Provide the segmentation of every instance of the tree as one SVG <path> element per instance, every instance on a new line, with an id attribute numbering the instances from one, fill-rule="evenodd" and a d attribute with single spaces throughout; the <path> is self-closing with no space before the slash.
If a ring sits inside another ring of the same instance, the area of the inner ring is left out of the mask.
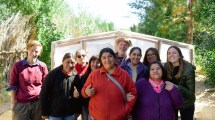
<path id="1" fill-rule="evenodd" d="M 58 10 L 57 7 L 58 9 L 57 5 L 63 4 L 63 0 L 42 0 L 38 1 L 20 0 L 16 1 L 12 0 L 1 0 L 1 4 L 4 4 L 11 12 L 16 14 L 16 13 L 20 12 L 23 15 L 32 15 L 33 17 L 31 24 L 29 27 L 33 27 L 32 26 L 36 29 L 30 34 L 34 34 L 35 38 L 30 38 L 26 39 L 26 43 L 31 39 L 36 39 L 40 41 L 41 41 L 44 46 L 43 55 L 42 53 L 41 60 L 42 60 L 46 62 L 49 67 L 50 65 L 50 59 L 47 59 L 47 56 L 50 56 L 50 45 L 51 41 L 54 41 L 60 39 L 62 35 L 60 32 L 56 31 L 56 28 L 52 22 L 52 14 L 53 12 Z"/>
<path id="2" fill-rule="evenodd" d="M 31 25 L 35 27 L 35 31 L 31 33 L 36 35 L 35 39 L 39 40 L 43 45 L 44 46 L 43 53 L 40 59 L 46 63 L 49 68 L 51 63 L 50 58 L 51 46 L 51 42 L 52 42 L 68 36 L 78 37 L 76 36 L 88 35 L 94 33 L 100 32 L 109 31 L 114 29 L 113 23 L 108 23 L 99 19 L 100 18 L 94 18 L 89 15 L 85 12 L 83 12 L 78 16 L 76 16 L 71 10 L 70 12 L 69 6 L 63 1 L 65 0 L 32 0 L 34 1 L 28 0 L 0 0 L 1 3 L 3 7 L 5 6 L 11 13 L 15 13 L 19 12 L 23 14 L 24 15 L 33 15 L 33 21 Z M 29 41 L 29 38 L 28 40 L 25 41 Z"/>
<path id="3" fill-rule="evenodd" d="M 187 5 L 188 7 L 186 20 L 187 28 L 187 41 L 185 41 L 189 44 L 193 44 L 193 31 L 194 25 L 193 12 L 192 13 L 193 9 L 192 9 L 194 2 L 194 0 L 187 0 Z"/>
<path id="4" fill-rule="evenodd" d="M 214 23 L 215 17 L 215 1 L 211 0 L 197 0 L 199 1 L 195 1 L 194 12 L 195 17 L 194 36 L 193 38 L 194 44 L 196 47 L 196 53 L 197 63 L 201 65 L 202 69 L 205 71 L 206 77 L 206 83 L 210 85 L 215 85 L 215 76 L 214 72 L 215 64 L 215 27 Z"/>
<path id="5" fill-rule="evenodd" d="M 138 15 L 140 19 L 140 23 L 138 25 L 138 32 L 147 34 L 151 35 L 170 39 L 179 41 L 184 42 L 186 41 L 186 26 L 185 21 L 187 5 L 186 7 L 186 1 L 171 0 L 165 1 L 167 0 L 136 0 L 136 1 L 129 4 L 131 7 L 137 9 L 135 13 L 136 14 Z"/>
<path id="6" fill-rule="evenodd" d="M 215 63 L 215 54 L 214 56 L 215 48 L 215 27 L 214 23 L 215 17 L 215 0 L 186 0 L 182 1 L 178 0 L 168 0 L 170 1 L 162 0 L 137 0 L 129 4 L 131 7 L 136 9 L 136 13 L 139 17 L 141 19 L 140 23 L 136 26 L 131 27 L 131 29 L 143 33 L 166 38 L 178 41 L 189 43 L 195 45 L 196 57 L 196 62 L 201 65 L 201 66 L 205 72 L 207 78 L 207 82 L 211 84 L 215 85 L 214 77 L 215 77 L 214 71 Z"/>

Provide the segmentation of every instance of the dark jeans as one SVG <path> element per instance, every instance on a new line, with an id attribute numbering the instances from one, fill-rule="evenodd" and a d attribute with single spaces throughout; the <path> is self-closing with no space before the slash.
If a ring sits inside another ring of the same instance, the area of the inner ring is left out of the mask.
<path id="1" fill-rule="evenodd" d="M 76 114 L 72 115 L 63 117 L 55 117 L 49 116 L 49 120 L 77 120 L 76 115 Z"/>
<path id="2" fill-rule="evenodd" d="M 193 105 L 191 106 L 190 107 L 186 109 L 180 110 L 181 120 L 193 120 L 194 118 L 194 116 L 195 106 Z M 178 120 L 178 110 L 174 111 L 176 112 L 176 116 L 175 120 Z"/>
<path id="3" fill-rule="evenodd" d="M 81 113 L 82 120 L 90 120 L 89 111 L 88 110 L 88 106 L 83 106 L 82 109 L 82 115 Z"/>

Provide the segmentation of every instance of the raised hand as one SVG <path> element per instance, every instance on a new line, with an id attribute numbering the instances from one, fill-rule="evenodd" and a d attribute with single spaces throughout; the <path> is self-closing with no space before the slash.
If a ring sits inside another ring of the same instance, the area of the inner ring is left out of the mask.
<path id="1" fill-rule="evenodd" d="M 78 98 L 79 97 L 79 93 L 75 86 L 74 85 L 74 89 L 73 96 L 74 98 Z"/>
<path id="2" fill-rule="evenodd" d="M 95 90 L 92 86 L 92 84 L 91 84 L 88 86 L 87 87 L 85 90 L 86 95 L 90 97 L 91 97 L 95 94 Z"/>

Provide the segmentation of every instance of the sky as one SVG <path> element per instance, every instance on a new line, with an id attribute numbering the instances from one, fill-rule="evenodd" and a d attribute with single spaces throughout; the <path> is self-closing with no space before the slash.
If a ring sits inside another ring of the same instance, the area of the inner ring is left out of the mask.
<path id="1" fill-rule="evenodd" d="M 79 8 L 83 9 L 84 10 L 91 15 L 95 17 L 98 17 L 108 22 L 113 22 L 117 30 L 122 29 L 128 29 L 134 24 L 138 24 L 139 21 L 137 16 L 130 12 L 135 11 L 127 4 L 133 0 L 65 0 L 69 5 L 72 10 L 73 10 L 77 15 L 80 10 Z"/>

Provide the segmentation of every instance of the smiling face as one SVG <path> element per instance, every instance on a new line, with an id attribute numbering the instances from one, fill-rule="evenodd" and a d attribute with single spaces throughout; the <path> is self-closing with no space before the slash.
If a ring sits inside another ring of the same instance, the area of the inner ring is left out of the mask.
<path id="1" fill-rule="evenodd" d="M 151 50 L 150 49 L 147 53 L 147 55 L 146 55 L 148 63 L 150 63 L 158 60 L 157 59 L 157 58 L 155 53 Z"/>
<path id="2" fill-rule="evenodd" d="M 179 61 L 180 57 L 179 52 L 174 48 L 170 48 L 167 52 L 167 58 L 170 63 L 174 66 L 178 66 L 179 65 Z"/>
<path id="3" fill-rule="evenodd" d="M 91 71 L 95 70 L 99 68 L 99 60 L 97 59 L 92 61 L 91 61 L 90 65 L 91 69 Z"/>
<path id="4" fill-rule="evenodd" d="M 132 53 L 129 54 L 129 57 L 131 61 L 131 64 L 136 65 L 140 62 L 141 54 L 139 49 L 135 49 Z"/>
<path id="5" fill-rule="evenodd" d="M 76 54 L 76 60 L 78 64 L 82 65 L 86 64 L 87 60 L 86 56 L 86 52 L 83 50 L 79 50 L 81 51 L 77 51 Z"/>
<path id="6" fill-rule="evenodd" d="M 65 73 L 71 73 L 74 69 L 75 63 L 75 59 L 73 58 L 67 58 L 64 60 L 63 61 L 62 65 L 63 63 L 63 69 Z"/>
<path id="7" fill-rule="evenodd" d="M 125 56 L 128 48 L 129 47 L 127 42 L 123 41 L 120 41 L 117 46 L 117 51 L 119 56 Z"/>
<path id="8" fill-rule="evenodd" d="M 163 75 L 162 69 L 161 68 L 159 64 L 155 63 L 151 65 L 149 69 L 150 70 L 150 74 L 149 74 L 151 79 L 154 80 L 161 80 Z"/>
<path id="9" fill-rule="evenodd" d="M 104 67 L 107 71 L 111 71 L 114 67 L 115 69 L 115 60 L 113 55 L 109 52 L 103 52 L 101 56 L 101 62 Z"/>
<path id="10" fill-rule="evenodd" d="M 33 59 L 33 61 L 37 59 L 41 52 L 42 48 L 41 46 L 34 46 L 30 47 L 27 51 L 27 56 L 28 54 L 27 59 L 28 59 L 32 61 Z"/>

